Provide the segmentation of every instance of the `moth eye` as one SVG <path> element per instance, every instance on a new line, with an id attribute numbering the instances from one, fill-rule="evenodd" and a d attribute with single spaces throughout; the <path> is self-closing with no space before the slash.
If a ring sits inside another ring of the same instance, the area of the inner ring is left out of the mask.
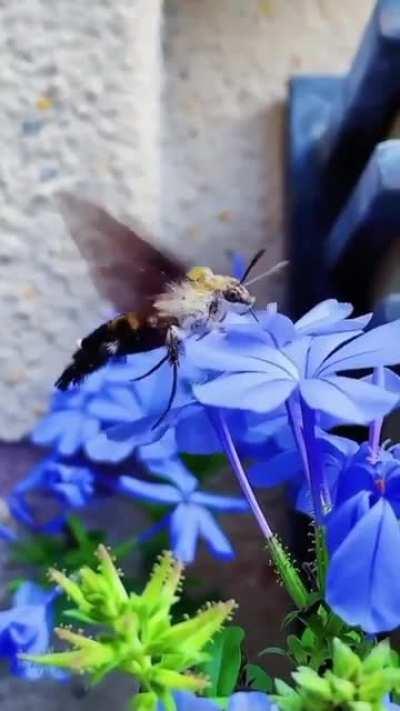
<path id="1" fill-rule="evenodd" d="M 234 289 L 229 289 L 224 292 L 224 299 L 230 302 L 234 302 L 238 300 L 238 294 L 236 290 Z"/>

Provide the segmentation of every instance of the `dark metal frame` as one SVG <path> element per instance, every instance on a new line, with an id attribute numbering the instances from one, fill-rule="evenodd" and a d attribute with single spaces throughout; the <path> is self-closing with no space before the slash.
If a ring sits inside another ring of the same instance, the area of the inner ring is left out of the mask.
<path id="1" fill-rule="evenodd" d="M 291 263 L 290 274 L 289 309 L 293 316 L 298 316 L 321 299 L 331 296 L 352 301 L 357 311 L 369 310 L 371 303 L 370 285 L 374 278 L 383 254 L 400 234 L 400 140 L 386 140 L 391 124 L 400 108 L 400 0 L 379 0 L 366 29 L 349 74 L 345 77 L 311 76 L 293 78 L 290 84 L 287 171 L 289 258 Z"/>

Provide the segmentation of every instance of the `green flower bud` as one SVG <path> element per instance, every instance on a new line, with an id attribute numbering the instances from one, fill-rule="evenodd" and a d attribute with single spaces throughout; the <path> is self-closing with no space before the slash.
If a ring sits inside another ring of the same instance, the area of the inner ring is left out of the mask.
<path id="1" fill-rule="evenodd" d="M 346 679 L 351 679 L 358 674 L 361 668 L 361 661 L 357 655 L 346 645 L 340 640 L 336 638 L 333 643 L 333 673 L 339 677 Z"/>
<path id="2" fill-rule="evenodd" d="M 297 684 L 311 696 L 321 700 L 331 700 L 331 691 L 329 683 L 325 678 L 321 677 L 313 670 L 307 667 L 299 667 L 297 671 L 292 674 L 293 677 Z"/>
<path id="3" fill-rule="evenodd" d="M 132 700 L 135 711 L 156 711 L 159 699 L 163 702 L 166 711 L 176 711 L 172 691 L 178 689 L 202 693 L 209 681 L 193 671 L 196 666 L 209 659 L 204 650 L 214 636 L 231 617 L 236 606 L 233 601 L 209 604 L 192 618 L 176 624 L 172 624 L 171 607 L 178 600 L 183 574 L 182 565 L 168 552 L 162 555 L 141 595 L 127 592 L 106 548 L 101 545 L 98 550 L 99 566 L 96 571 L 85 565 L 72 580 L 56 570 L 51 572 L 51 577 L 68 595 L 76 607 L 68 612 L 70 617 L 100 626 L 99 636 L 93 639 L 79 631 L 61 628 L 57 630 L 58 637 L 73 646 L 73 650 L 41 656 L 23 656 L 28 660 L 44 665 L 51 665 L 91 674 L 95 682 L 113 670 L 120 670 L 135 677 L 143 690 Z"/>
<path id="4" fill-rule="evenodd" d="M 305 666 L 299 667 L 292 675 L 297 687 L 293 688 L 280 681 L 275 682 L 277 694 L 273 697 L 281 711 L 384 711 L 386 707 L 384 701 L 385 697 L 397 689 L 400 675 L 397 665 L 397 657 L 392 654 L 388 642 L 383 642 L 376 646 L 363 661 L 348 647 L 338 639 L 334 639 L 333 662 L 333 669 L 320 674 Z"/>

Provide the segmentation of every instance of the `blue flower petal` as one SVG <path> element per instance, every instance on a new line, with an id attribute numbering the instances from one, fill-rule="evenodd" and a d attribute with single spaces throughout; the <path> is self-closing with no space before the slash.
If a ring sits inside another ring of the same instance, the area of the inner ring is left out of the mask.
<path id="1" fill-rule="evenodd" d="M 257 311 L 258 324 L 255 324 L 254 320 L 248 323 L 244 323 L 242 318 L 238 324 L 233 324 L 225 337 L 226 343 L 233 348 L 238 347 L 244 350 L 244 353 L 258 342 L 274 348 L 279 348 L 284 346 L 296 337 L 296 333 L 292 321 L 287 317 L 282 314 L 265 311 Z"/>
<path id="2" fill-rule="evenodd" d="M 302 381 L 300 387 L 301 393 L 305 401 L 311 408 L 325 412 L 344 421 L 356 424 L 367 424 L 376 418 L 386 415 L 396 405 L 397 397 L 393 394 L 388 392 L 383 389 L 360 380 L 355 380 L 340 376 L 314 378 Z"/>
<path id="3" fill-rule="evenodd" d="M 46 605 L 51 597 L 51 593 L 32 581 L 27 581 L 20 586 L 14 595 L 13 600 L 13 606 L 18 607 L 28 605 Z"/>
<path id="4" fill-rule="evenodd" d="M 199 533 L 199 525 L 197 513 L 197 507 L 181 503 L 175 510 L 171 516 L 170 521 L 170 529 L 172 548 L 175 556 L 184 563 L 192 563 L 195 559 L 197 544 Z"/>
<path id="5" fill-rule="evenodd" d="M 266 413 L 279 407 L 289 396 L 296 386 L 296 382 L 290 379 L 271 375 L 264 373 L 244 372 L 235 374 L 223 375 L 203 385 L 194 386 L 193 391 L 200 401 L 208 405 L 217 407 L 234 408 L 241 410 L 248 410 L 260 413 Z"/>
<path id="6" fill-rule="evenodd" d="M 47 446 L 53 446 L 64 456 L 70 456 L 76 453 L 80 448 L 83 443 L 82 429 L 84 424 L 87 419 L 87 415 L 75 410 L 63 410 L 52 413 L 39 423 L 32 435 L 32 441 L 36 444 Z M 98 427 L 95 419 L 90 426 L 94 428 Z"/>
<path id="7" fill-rule="evenodd" d="M 233 695 L 230 700 L 227 711 L 274 711 L 274 709 L 278 710 L 276 706 L 272 706 L 271 702 L 265 694 L 260 692 L 238 692 Z"/>
<path id="8" fill-rule="evenodd" d="M 178 457 L 174 457 L 169 459 L 155 460 L 148 460 L 146 463 L 149 469 L 149 473 L 154 474 L 169 481 L 186 496 L 190 496 L 197 487 L 198 485 L 198 481 Z"/>
<path id="9" fill-rule="evenodd" d="M 251 369 L 245 353 L 239 352 L 239 348 L 234 348 L 230 342 L 219 332 L 212 332 L 207 337 L 200 340 L 193 338 L 189 338 L 185 344 L 185 348 L 189 358 L 196 365 L 210 371 L 247 371 Z M 252 343 L 245 339 L 248 352 L 254 349 L 258 353 L 260 346 L 259 342 Z M 237 333 L 231 337 L 236 337 L 237 342 L 241 343 Z M 256 366 L 251 370 L 257 370 Z"/>
<path id="10" fill-rule="evenodd" d="M 174 456 L 177 455 L 180 450 L 177 445 L 175 433 L 174 429 L 168 429 L 161 438 L 152 443 L 139 448 L 139 456 L 144 461 L 169 459 Z"/>
<path id="11" fill-rule="evenodd" d="M 339 506 L 343 502 L 351 498 L 361 491 L 373 493 L 374 491 L 374 470 L 372 466 L 364 465 L 355 461 L 345 468 L 343 470 L 339 478 L 336 500 L 336 506 Z"/>
<path id="12" fill-rule="evenodd" d="M 400 466 L 395 466 L 397 467 L 393 467 L 392 471 L 387 475 L 385 485 L 385 495 L 386 499 L 390 502 L 394 510 L 397 517 L 400 518 Z"/>
<path id="13" fill-rule="evenodd" d="M 176 438 L 179 451 L 190 454 L 213 454 L 221 451 L 221 444 L 209 419 L 206 409 L 199 402 L 181 409 L 175 428 Z"/>
<path id="14" fill-rule="evenodd" d="M 168 426 L 166 418 L 159 427 L 153 429 L 154 417 L 146 417 L 134 422 L 124 423 L 111 427 L 85 443 L 85 450 L 88 456 L 94 461 L 102 461 L 116 463 L 121 461 L 131 455 L 138 447 L 158 441 L 165 433 Z"/>
<path id="15" fill-rule="evenodd" d="M 389 503 L 381 498 L 358 522 L 332 556 L 328 572 L 326 600 L 331 607 L 347 624 L 361 627 L 365 631 L 371 634 L 389 631 L 400 625 L 400 578 L 399 574 L 400 564 L 400 535 L 399 524 Z"/>
<path id="16" fill-rule="evenodd" d="M 303 473 L 303 468 L 301 458 L 297 450 L 289 450 L 277 454 L 271 458 L 264 462 L 257 462 L 250 467 L 248 473 L 249 478 L 254 487 L 266 488 L 278 486 L 292 479 L 297 479 Z"/>
<path id="17" fill-rule="evenodd" d="M 17 534 L 12 530 L 5 526 L 1 524 L 0 525 L 0 540 L 6 541 L 9 542 L 15 542 L 19 539 L 18 538 Z"/>
<path id="18" fill-rule="evenodd" d="M 122 494 L 132 496 L 152 502 L 167 504 L 175 504 L 180 502 L 182 498 L 179 490 L 172 486 L 167 484 L 148 482 L 128 476 L 120 476 L 115 485 L 115 490 Z"/>
<path id="19" fill-rule="evenodd" d="M 346 538 L 360 519 L 367 514 L 371 506 L 370 502 L 371 498 L 370 492 L 360 491 L 333 511 L 328 518 L 327 523 L 327 540 L 328 548 L 331 554 L 337 549 Z"/>
<path id="20" fill-rule="evenodd" d="M 221 711 L 221 707 L 216 705 L 211 701 L 207 699 L 198 697 L 191 693 L 185 692 L 175 692 L 174 697 L 178 711 Z M 164 705 L 160 702 L 157 711 L 165 711 Z"/>
<path id="21" fill-rule="evenodd" d="M 211 552 L 218 557 L 226 560 L 230 560 L 234 558 L 234 552 L 229 540 L 208 510 L 197 506 L 197 516 L 200 536 L 206 541 Z"/>
<path id="22" fill-rule="evenodd" d="M 337 325 L 341 321 L 347 318 L 353 311 L 353 306 L 349 303 L 339 302 L 335 299 L 328 299 L 315 306 L 311 309 L 295 323 L 296 331 L 301 334 L 315 335 L 321 333 L 321 329 L 324 329 L 333 325 Z"/>
<path id="23" fill-rule="evenodd" d="M 373 329 L 350 342 L 331 355 L 325 362 L 320 371 L 320 375 L 329 375 L 338 371 L 377 367 L 383 365 L 394 365 L 400 362 L 400 319 Z"/>
<path id="24" fill-rule="evenodd" d="M 315 375 L 320 373 L 326 358 L 342 344 L 355 336 L 358 332 L 348 331 L 330 334 L 314 337 L 310 345 L 307 356 L 307 377 L 312 377 Z"/>
<path id="25" fill-rule="evenodd" d="M 128 422 L 142 417 L 142 408 L 134 391 L 133 388 L 115 387 L 96 397 L 92 398 L 87 407 L 87 412 L 100 420 L 104 422 Z"/>
<path id="26" fill-rule="evenodd" d="M 53 626 L 53 612 L 50 603 L 51 593 L 42 590 L 35 584 L 29 582 L 23 584 L 14 597 L 14 606 L 8 610 L 0 612 L 0 657 L 8 660 L 13 674 L 33 680 L 41 677 L 47 672 L 41 667 L 22 660 L 18 657 L 21 653 L 42 654 L 48 651 L 50 632 Z M 47 674 L 54 675 L 54 670 L 48 669 Z"/>
<path id="27" fill-rule="evenodd" d="M 190 496 L 190 501 L 201 506 L 209 507 L 218 511 L 225 512 L 244 512 L 248 511 L 248 505 L 245 499 L 237 497 L 224 496 L 201 491 L 196 491 Z"/>

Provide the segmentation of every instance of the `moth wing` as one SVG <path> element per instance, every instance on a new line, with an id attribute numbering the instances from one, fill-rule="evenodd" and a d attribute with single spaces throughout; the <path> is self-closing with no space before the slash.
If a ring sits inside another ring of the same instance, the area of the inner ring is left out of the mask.
<path id="1" fill-rule="evenodd" d="M 101 295 L 113 303 L 120 312 L 140 310 L 149 306 L 151 299 L 163 291 L 167 283 L 182 279 L 187 271 L 182 264 L 159 251 L 129 227 L 117 220 L 103 208 L 92 202 L 67 192 L 60 192 L 55 196 L 55 200 L 70 234 L 87 264 L 94 284 Z"/>

